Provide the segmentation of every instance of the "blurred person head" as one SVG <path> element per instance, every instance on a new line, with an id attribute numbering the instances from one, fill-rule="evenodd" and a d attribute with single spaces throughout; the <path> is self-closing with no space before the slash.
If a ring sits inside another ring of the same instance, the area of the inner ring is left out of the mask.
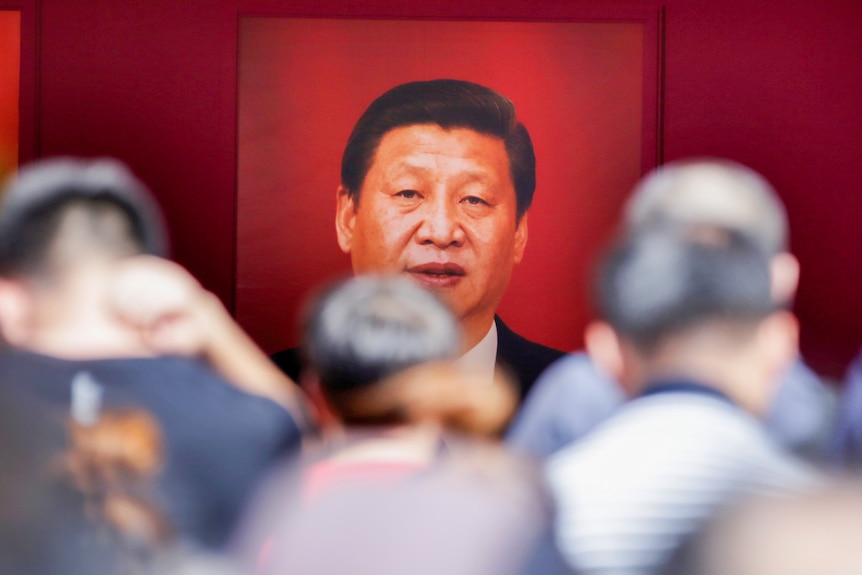
<path id="1" fill-rule="evenodd" d="M 446 306 L 432 294 L 403 276 L 358 276 L 337 285 L 319 296 L 307 311 L 303 347 L 316 382 L 328 408 L 341 423 L 348 425 L 385 425 L 409 423 L 442 417 L 456 428 L 485 433 L 496 432 L 507 422 L 517 400 L 512 386 L 505 381 L 490 386 L 447 362 L 458 356 L 461 335 L 458 323 Z"/>
<path id="2" fill-rule="evenodd" d="M 746 234 L 769 256 L 773 298 L 783 305 L 791 303 L 798 285 L 799 273 L 799 262 L 789 251 L 789 236 L 786 210 L 774 188 L 761 174 L 739 163 L 720 159 L 693 159 L 669 163 L 658 168 L 642 179 L 633 192 L 625 209 L 625 226 L 629 229 L 638 229 L 663 223 L 681 225 L 711 224 L 735 229 Z"/>
<path id="3" fill-rule="evenodd" d="M 304 382 L 315 400 L 318 388 L 327 408 L 337 420 L 333 427 L 347 430 L 345 441 L 328 445 L 318 454 L 306 451 L 306 459 L 284 476 L 276 476 L 263 493 L 247 533 L 251 555 L 260 573 L 293 572 L 340 573 L 446 573 L 495 574 L 531 572 L 528 568 L 541 541 L 552 552 L 550 533 L 552 505 L 535 467 L 513 458 L 494 441 L 474 441 L 476 435 L 495 435 L 505 426 L 518 400 L 513 386 L 498 380 L 492 383 L 451 363 L 460 350 L 460 326 L 445 304 L 404 275 L 354 277 L 322 293 L 307 310 L 303 345 L 314 380 Z M 460 434 L 443 433 L 449 429 L 460 430 Z"/>
<path id="4" fill-rule="evenodd" d="M 862 514 L 862 488 L 857 481 L 837 483 L 803 495 L 781 498 L 764 497 L 745 501 L 719 515 L 675 553 L 662 575 L 718 575 L 728 573 L 736 575 L 806 575 L 812 573 L 827 575 L 850 575 L 858 572 L 862 561 L 862 554 L 858 542 L 859 525 Z"/>
<path id="5" fill-rule="evenodd" d="M 112 265 L 123 258 L 142 253 L 164 255 L 166 248 L 164 228 L 156 204 L 144 186 L 122 165 L 112 160 L 53 159 L 35 163 L 22 169 L 6 188 L 0 208 L 0 326 L 7 341 L 17 346 L 60 356 L 125 353 L 136 349 L 135 338 L 108 314 L 103 304 Z"/>
<path id="6" fill-rule="evenodd" d="M 599 270 L 596 288 L 597 308 L 606 326 L 604 351 L 596 354 L 595 358 L 633 393 L 654 379 L 673 377 L 689 378 L 720 389 L 746 409 L 761 414 L 771 401 L 775 376 L 794 358 L 798 331 L 795 317 L 779 308 L 771 297 L 768 255 L 747 236 L 733 229 L 706 225 L 662 225 L 637 230 L 625 237 L 610 250 Z"/>
<path id="7" fill-rule="evenodd" d="M 359 119 L 348 140 L 342 160 L 341 183 L 337 195 L 336 229 L 341 250 L 351 255 L 354 273 L 391 272 L 405 273 L 434 292 L 450 306 L 465 330 L 465 348 L 471 348 L 487 333 L 516 263 L 522 259 L 527 239 L 527 217 L 535 188 L 535 158 L 529 134 L 517 117 L 511 100 L 484 86 L 462 80 L 440 79 L 399 84 L 376 99 Z"/>

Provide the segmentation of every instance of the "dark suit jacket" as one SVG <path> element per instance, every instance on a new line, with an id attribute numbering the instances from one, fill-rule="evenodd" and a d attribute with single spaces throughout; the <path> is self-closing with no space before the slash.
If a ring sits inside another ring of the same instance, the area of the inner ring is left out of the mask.
<path id="1" fill-rule="evenodd" d="M 521 401 L 525 397 L 542 371 L 565 354 L 555 349 L 530 341 L 514 332 L 496 315 L 495 320 L 498 334 L 497 353 L 497 366 L 506 369 L 516 378 L 519 385 Z M 304 362 L 299 348 L 290 348 L 274 353 L 271 357 L 278 367 L 295 381 L 298 381 Z"/>
<path id="2" fill-rule="evenodd" d="M 520 394 L 522 402 L 541 373 L 551 364 L 565 355 L 565 353 L 529 340 L 512 331 L 502 320 L 499 316 L 494 316 L 498 334 L 497 353 L 497 365 L 509 369 L 515 376 L 520 387 Z"/>

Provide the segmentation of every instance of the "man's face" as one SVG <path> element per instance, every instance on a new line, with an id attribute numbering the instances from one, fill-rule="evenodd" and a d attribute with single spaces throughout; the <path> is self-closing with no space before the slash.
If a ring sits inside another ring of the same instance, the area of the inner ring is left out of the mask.
<path id="1" fill-rule="evenodd" d="M 502 139 L 461 128 L 447 130 L 435 125 L 422 124 L 395 128 L 382 138 L 360 192 L 357 207 L 343 189 L 339 189 L 336 225 L 340 248 L 351 255 L 354 273 L 402 271 L 439 295 L 462 321 L 469 338 L 472 331 L 489 329 L 497 306 L 505 291 L 514 265 L 521 260 L 527 239 L 526 215 L 517 223 L 516 196 L 509 169 L 509 160 Z"/>

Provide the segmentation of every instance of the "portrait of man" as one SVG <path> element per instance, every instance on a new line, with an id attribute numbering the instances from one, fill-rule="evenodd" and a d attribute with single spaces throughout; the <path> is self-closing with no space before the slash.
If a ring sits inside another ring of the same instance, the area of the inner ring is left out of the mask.
<path id="1" fill-rule="evenodd" d="M 528 237 L 528 212 L 536 186 L 535 155 L 528 131 L 517 118 L 514 105 L 505 96 L 478 84 L 461 80 L 441 79 L 401 84 L 383 94 L 370 105 L 354 127 L 343 154 L 336 213 L 336 230 L 340 249 L 350 255 L 354 273 L 404 273 L 439 296 L 460 320 L 464 337 L 462 361 L 493 376 L 496 363 L 514 371 L 523 396 L 541 372 L 563 353 L 526 339 L 511 331 L 495 313 L 516 264 L 522 260 Z M 294 379 L 298 375 L 291 359 L 292 354 L 276 353 L 274 358 Z"/>
<path id="2" fill-rule="evenodd" d="M 579 348 L 581 327 L 589 318 L 587 284 L 594 251 L 605 241 L 632 186 L 656 162 L 655 69 L 650 67 L 652 24 L 634 20 L 593 22 L 507 22 L 359 19 L 312 19 L 266 16 L 240 18 L 237 147 L 238 153 L 235 311 L 238 321 L 268 353 L 296 347 L 303 302 L 320 287 L 353 274 L 374 271 L 406 273 L 436 293 L 457 313 L 465 329 L 465 359 L 492 373 L 501 353 L 523 382 L 534 378 L 523 370 L 549 350 Z M 425 102 L 454 101 L 450 110 L 422 110 Z M 543 346 L 507 345 L 516 333 Z M 468 85 L 478 93 L 462 93 Z"/>

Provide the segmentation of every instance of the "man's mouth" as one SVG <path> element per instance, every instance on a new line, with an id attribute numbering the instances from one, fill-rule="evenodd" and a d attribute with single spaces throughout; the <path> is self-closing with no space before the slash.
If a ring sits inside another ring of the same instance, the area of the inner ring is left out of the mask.
<path id="1" fill-rule="evenodd" d="M 419 282 L 427 287 L 434 288 L 439 288 L 452 287 L 458 284 L 466 274 L 465 270 L 459 265 L 452 263 L 427 263 L 409 267 L 405 270 Z"/>

